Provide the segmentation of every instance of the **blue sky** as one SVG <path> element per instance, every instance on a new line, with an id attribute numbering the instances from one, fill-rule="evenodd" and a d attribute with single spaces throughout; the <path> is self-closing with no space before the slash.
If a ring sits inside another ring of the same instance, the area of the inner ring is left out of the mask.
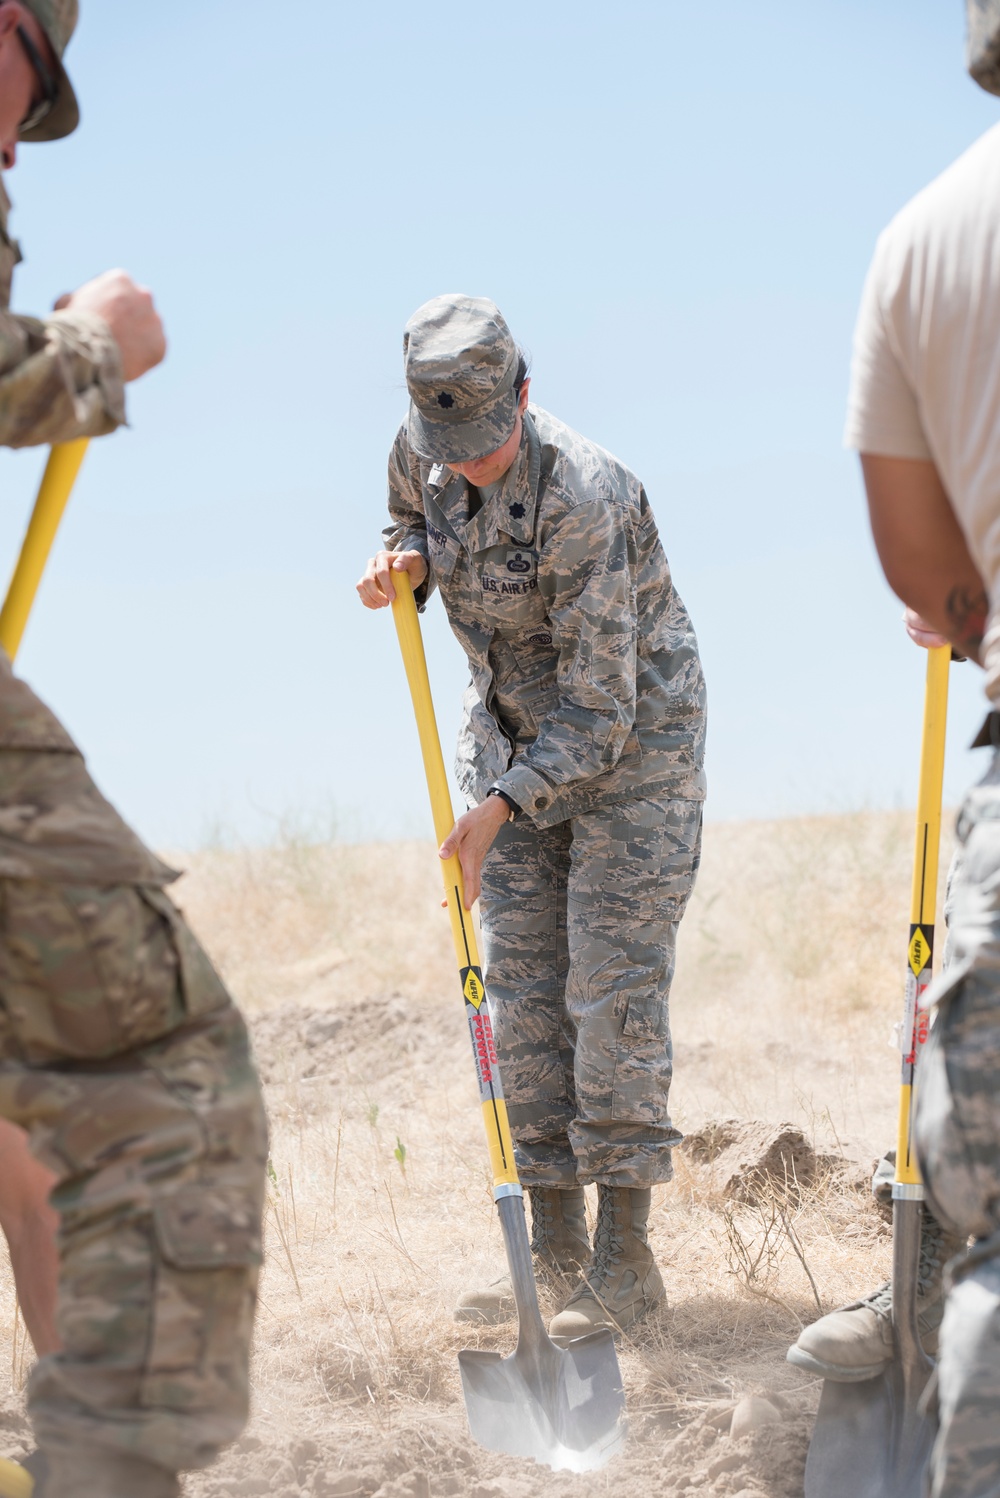
<path id="1" fill-rule="evenodd" d="M 17 309 L 36 312 L 95 272 L 120 263 L 154 288 L 172 340 L 167 364 L 132 389 L 131 428 L 91 447 L 18 664 L 78 737 L 102 786 L 155 844 L 178 848 L 218 834 L 266 838 L 282 821 L 357 837 L 429 830 L 420 766 L 389 617 L 362 613 L 352 586 L 383 525 L 385 454 L 405 407 L 400 361 L 401 325 L 419 302 L 448 289 L 493 296 L 533 358 L 533 398 L 623 458 L 645 480 L 677 582 L 700 636 L 710 691 L 710 815 L 728 819 L 913 802 L 924 657 L 907 640 L 871 553 L 855 459 L 840 446 L 852 322 L 875 236 L 896 209 L 1000 117 L 1000 106 L 965 77 L 960 0 L 847 0 L 739 5 L 538 0 L 530 9 L 460 3 L 273 6 L 258 0 L 177 0 L 168 8 L 87 1 L 68 59 L 83 105 L 84 126 L 69 142 L 25 149 L 7 181 L 26 258 L 14 286 Z M 0 557 L 14 558 L 43 455 L 0 453 Z M 963 749 L 983 711 L 979 673 L 955 667 L 947 797 L 955 800 L 977 764 Z M 437 607 L 425 623 L 446 751 L 454 735 L 464 664 Z"/>

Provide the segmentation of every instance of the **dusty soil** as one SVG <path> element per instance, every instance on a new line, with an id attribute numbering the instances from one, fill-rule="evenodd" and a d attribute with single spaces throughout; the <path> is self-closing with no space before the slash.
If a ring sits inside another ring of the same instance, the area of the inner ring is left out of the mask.
<path id="1" fill-rule="evenodd" d="M 689 1137 L 675 1156 L 675 1181 L 655 1191 L 650 1236 L 668 1287 L 668 1304 L 619 1342 L 631 1427 L 625 1450 L 600 1472 L 579 1477 L 488 1454 L 470 1441 L 455 1356 L 466 1345 L 512 1350 L 514 1325 L 480 1330 L 454 1323 L 450 1308 L 462 1288 L 499 1275 L 503 1260 L 433 849 L 420 843 L 355 849 L 292 843 L 270 850 L 219 849 L 196 855 L 176 893 L 249 1015 L 273 1124 L 267 1243 L 255 1356 L 253 1417 L 244 1438 L 209 1471 L 186 1478 L 187 1498 L 350 1498 L 520 1498 L 619 1491 L 651 1498 L 697 1493 L 719 1498 L 798 1498 L 819 1388 L 783 1360 L 801 1325 L 886 1278 L 889 1234 L 867 1197 L 866 1174 L 893 1134 L 895 1059 L 888 1042 L 900 1005 L 907 925 L 909 817 L 873 815 L 709 828 L 702 877 L 682 929 L 673 1002 L 675 1119 Z M 10 1354 L 10 1397 L 0 1409 L 0 1454 L 17 1455 L 29 1440 L 20 1394 L 28 1364 L 5 1259 L 0 1260 L 0 1357 Z M 734 1438 L 728 1433 L 737 1404 L 754 1427 Z"/>

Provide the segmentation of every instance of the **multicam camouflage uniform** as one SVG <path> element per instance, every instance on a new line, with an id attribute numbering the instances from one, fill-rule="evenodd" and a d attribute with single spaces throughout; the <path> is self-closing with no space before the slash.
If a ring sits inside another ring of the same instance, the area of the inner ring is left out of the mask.
<path id="1" fill-rule="evenodd" d="M 120 1494 L 108 1464 L 131 1475 L 126 1491 L 144 1491 L 145 1463 L 162 1470 L 167 1492 L 176 1470 L 203 1466 L 240 1431 L 246 1418 L 249 1346 L 259 1262 L 267 1126 L 243 1022 L 201 948 L 163 890 L 176 876 L 146 849 L 97 790 L 72 739 L 0 654 L 0 1114 L 30 1130 L 36 1152 L 60 1179 L 52 1199 L 60 1214 L 59 1355 L 43 1358 L 32 1373 L 28 1404 L 40 1446 L 51 1461 L 46 1495 Z M 118 351 L 101 320 L 65 313 L 41 322 L 7 312 L 11 274 L 19 255 L 6 230 L 7 199 L 0 200 L 0 444 L 22 446 L 108 432 L 125 418 Z"/>
<path id="2" fill-rule="evenodd" d="M 469 485 L 450 469 L 419 459 L 403 425 L 390 456 L 388 549 L 421 551 L 431 568 L 418 603 L 436 586 L 472 669 L 456 763 L 460 786 L 477 803 L 496 784 L 522 807 L 522 816 L 502 828 L 484 864 L 482 907 L 488 984 L 497 1004 L 505 1083 L 520 1167 L 528 1184 L 570 1185 L 577 1181 L 643 1188 L 671 1176 L 670 1146 L 679 1140 L 666 1107 L 672 1067 L 667 1004 L 677 928 L 698 867 L 704 782 L 705 693 L 695 636 L 672 581 L 646 496 L 638 480 L 611 456 L 536 407 L 529 407 L 517 458 L 471 519 Z"/>
<path id="3" fill-rule="evenodd" d="M 935 1498 L 975 1498 L 1000 1491 L 1000 1440 L 997 1423 L 1000 1395 L 1000 1159 L 1000 1013 L 996 999 L 1000 985 L 1000 754 L 996 754 L 985 777 L 966 797 L 957 825 L 962 858 L 951 885 L 951 962 L 928 994 L 938 1011 L 925 1054 L 917 1104 L 918 1150 L 930 1205 L 937 1218 L 955 1233 L 975 1239 L 969 1254 L 951 1266 L 951 1286 L 945 1305 L 939 1368 L 940 1434 L 933 1454 L 932 1492 Z"/>
<path id="4" fill-rule="evenodd" d="M 45 321 L 13 314 L 8 310 L 14 268 L 21 258 L 20 247 L 8 232 L 9 199 L 0 181 L 0 446 L 21 447 L 102 435 L 111 432 L 125 420 L 124 390 L 118 349 L 104 321 L 89 314 L 68 311 L 51 314 Z"/>

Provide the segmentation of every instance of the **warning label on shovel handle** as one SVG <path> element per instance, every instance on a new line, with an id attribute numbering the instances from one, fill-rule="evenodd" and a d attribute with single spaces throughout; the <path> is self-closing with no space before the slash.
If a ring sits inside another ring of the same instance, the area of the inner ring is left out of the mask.
<path id="1" fill-rule="evenodd" d="M 932 924 L 911 925 L 905 993 L 904 1015 L 899 1033 L 899 1044 L 903 1059 L 901 1081 L 903 1086 L 911 1086 L 920 1052 L 928 1037 L 930 1025 L 929 1014 L 921 1005 L 921 1000 L 932 980 L 933 947 L 934 929 Z"/>

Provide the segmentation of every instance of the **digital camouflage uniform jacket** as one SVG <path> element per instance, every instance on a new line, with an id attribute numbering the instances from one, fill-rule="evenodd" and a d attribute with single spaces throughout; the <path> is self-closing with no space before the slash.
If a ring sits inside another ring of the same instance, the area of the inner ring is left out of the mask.
<path id="1" fill-rule="evenodd" d="M 387 549 L 420 551 L 429 561 L 429 577 L 417 597 L 421 606 L 435 586 L 440 589 L 451 626 L 466 652 L 472 673 L 456 760 L 459 784 L 470 801 L 480 802 L 494 782 L 508 792 L 537 826 L 544 827 L 633 794 L 703 800 L 706 697 L 695 634 L 672 580 L 645 492 L 638 479 L 612 456 L 534 405 L 526 416 L 519 455 L 501 483 L 470 520 L 467 482 L 448 468 L 422 460 L 410 449 L 405 422 L 389 456 L 389 508 L 393 523 L 384 533 Z"/>
<path id="2" fill-rule="evenodd" d="M 78 749 L 64 728 L 25 683 L 15 678 L 6 658 L 0 650 L 0 877 L 106 884 L 135 883 L 165 884 L 176 876 L 150 853 L 93 785 Z M 14 315 L 8 311 L 13 270 L 21 255 L 6 226 L 10 203 L 0 182 L 0 445 L 18 447 L 52 443 L 110 432 L 125 420 L 123 387 L 118 349 L 102 319 L 60 312 L 43 321 Z"/>

